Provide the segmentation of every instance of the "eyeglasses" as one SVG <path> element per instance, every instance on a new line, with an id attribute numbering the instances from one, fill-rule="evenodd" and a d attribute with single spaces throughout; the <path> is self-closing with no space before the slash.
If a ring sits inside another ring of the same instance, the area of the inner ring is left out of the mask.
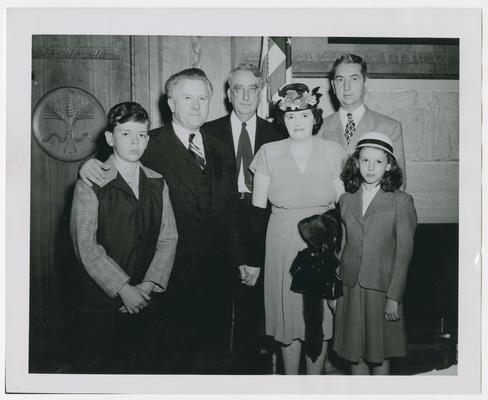
<path id="1" fill-rule="evenodd" d="M 239 96 L 243 96 L 246 92 L 247 90 L 247 95 L 250 96 L 256 96 L 260 89 L 259 87 L 255 85 L 247 87 L 241 85 L 237 85 L 232 88 L 234 95 Z"/>

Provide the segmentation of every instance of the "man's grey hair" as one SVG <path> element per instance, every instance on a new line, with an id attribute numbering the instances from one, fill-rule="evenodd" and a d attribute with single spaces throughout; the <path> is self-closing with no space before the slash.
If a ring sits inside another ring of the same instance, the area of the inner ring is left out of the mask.
<path id="1" fill-rule="evenodd" d="M 241 63 L 229 73 L 227 81 L 230 89 L 231 87 L 232 89 L 232 80 L 233 74 L 239 71 L 248 71 L 252 73 L 259 81 L 259 86 L 261 89 L 262 85 L 262 75 L 260 70 L 256 65 L 248 63 Z"/>
<path id="2" fill-rule="evenodd" d="M 204 81 L 207 85 L 210 96 L 211 96 L 213 92 L 213 88 L 211 83 L 206 75 L 204 71 L 198 68 L 188 68 L 172 75 L 165 83 L 165 92 L 168 98 L 172 98 L 174 89 L 180 80 L 186 79 L 193 80 L 199 80 Z"/>

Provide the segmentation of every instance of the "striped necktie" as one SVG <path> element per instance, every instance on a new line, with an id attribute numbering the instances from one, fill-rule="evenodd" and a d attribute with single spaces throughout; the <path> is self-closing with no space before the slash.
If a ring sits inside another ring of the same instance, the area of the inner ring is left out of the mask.
<path id="1" fill-rule="evenodd" d="M 347 113 L 347 122 L 345 128 L 345 137 L 346 143 L 348 146 L 350 142 L 353 135 L 355 131 L 356 125 L 353 119 L 352 118 L 352 113 Z"/>
<path id="2" fill-rule="evenodd" d="M 191 133 L 189 136 L 189 144 L 188 149 L 190 153 L 198 164 L 201 169 L 204 169 L 205 165 L 205 159 L 204 154 L 200 148 L 194 143 L 195 133 Z"/>

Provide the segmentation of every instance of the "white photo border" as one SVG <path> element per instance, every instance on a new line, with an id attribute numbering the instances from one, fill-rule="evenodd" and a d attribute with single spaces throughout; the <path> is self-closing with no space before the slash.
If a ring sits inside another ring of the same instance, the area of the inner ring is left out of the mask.
<path id="1" fill-rule="evenodd" d="M 6 250 L 6 392 L 41 393 L 132 393 L 201 394 L 205 393 L 262 394 L 332 394 L 336 393 L 439 394 L 479 393 L 481 386 L 481 265 L 479 256 L 481 244 L 481 9 L 336 8 L 296 9 L 258 8 L 227 9 L 69 8 L 7 8 L 6 121 L 6 207 Z M 178 376 L 172 375 L 144 376 L 28 374 L 29 290 L 30 171 L 31 117 L 31 36 L 36 34 L 172 35 L 225 36 L 365 36 L 388 37 L 435 37 L 460 38 L 460 96 L 459 253 L 459 317 L 458 376 L 400 376 L 378 377 L 325 376 L 318 377 L 291 376 Z"/>

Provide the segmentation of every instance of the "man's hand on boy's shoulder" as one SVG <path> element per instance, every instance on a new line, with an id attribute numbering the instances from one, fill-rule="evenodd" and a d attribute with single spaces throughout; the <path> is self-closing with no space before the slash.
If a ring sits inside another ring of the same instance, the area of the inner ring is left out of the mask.
<path id="1" fill-rule="evenodd" d="M 140 290 L 136 287 L 129 284 L 125 284 L 119 291 L 118 293 L 122 300 L 124 306 L 118 310 L 124 313 L 123 308 L 130 314 L 137 313 L 147 306 L 147 302 L 144 295 L 143 297 Z"/>
<path id="2" fill-rule="evenodd" d="M 116 174 L 115 170 L 110 163 L 101 161 L 96 159 L 90 159 L 83 164 L 80 169 L 79 174 L 81 180 L 86 184 L 91 187 L 93 183 L 101 187 L 102 187 L 112 179 L 114 173 Z"/>

